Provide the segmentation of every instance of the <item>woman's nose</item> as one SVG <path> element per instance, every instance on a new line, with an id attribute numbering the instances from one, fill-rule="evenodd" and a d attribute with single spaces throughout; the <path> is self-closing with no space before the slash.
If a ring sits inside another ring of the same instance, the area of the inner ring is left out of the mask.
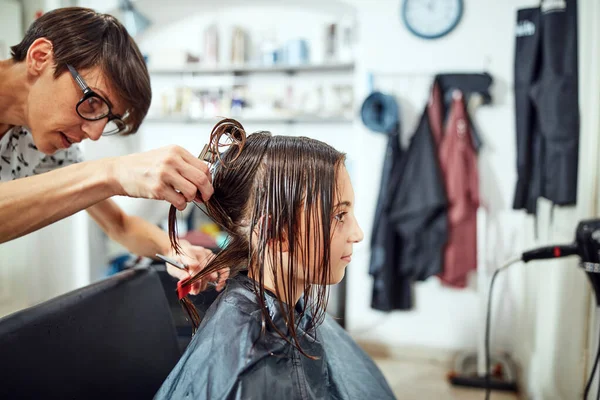
<path id="1" fill-rule="evenodd" d="M 101 137 L 107 122 L 107 120 L 105 119 L 94 121 L 85 121 L 81 127 L 83 131 L 91 140 L 96 141 Z"/>

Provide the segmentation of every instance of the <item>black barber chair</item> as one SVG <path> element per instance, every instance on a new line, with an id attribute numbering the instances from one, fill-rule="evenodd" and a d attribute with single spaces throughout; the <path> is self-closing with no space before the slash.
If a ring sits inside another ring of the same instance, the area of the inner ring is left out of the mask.
<path id="1" fill-rule="evenodd" d="M 159 276 L 173 316 L 177 333 L 179 345 L 183 352 L 191 340 L 192 336 L 192 325 L 187 314 L 179 302 L 177 295 L 177 280 L 169 275 L 166 271 L 164 263 L 156 262 L 150 266 L 157 271 Z M 188 297 L 195 306 L 200 317 L 202 319 L 211 305 L 220 293 L 213 288 L 209 287 L 198 295 Z"/>
<path id="2" fill-rule="evenodd" d="M 0 319 L 0 399 L 30 398 L 91 399 L 151 399 L 177 362 L 181 354 L 172 314 L 157 272 L 152 269 L 134 269 L 125 271 L 99 282 Z"/>

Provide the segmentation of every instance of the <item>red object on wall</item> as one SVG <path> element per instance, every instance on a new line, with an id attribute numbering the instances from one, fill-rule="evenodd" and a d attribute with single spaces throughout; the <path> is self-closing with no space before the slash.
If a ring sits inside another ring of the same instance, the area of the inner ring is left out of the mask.
<path id="1" fill-rule="evenodd" d="M 476 216 L 480 201 L 477 156 L 471 137 L 470 125 L 463 94 L 459 90 L 454 91 L 445 127 L 444 122 L 442 93 L 437 83 L 433 87 L 428 110 L 428 114 L 433 135 L 437 145 L 438 157 L 445 184 L 449 207 L 448 212 L 448 240 L 444 254 L 443 272 L 439 276 L 444 284 L 453 287 L 462 288 L 466 286 L 469 272 L 476 269 L 477 263 L 477 221 Z"/>

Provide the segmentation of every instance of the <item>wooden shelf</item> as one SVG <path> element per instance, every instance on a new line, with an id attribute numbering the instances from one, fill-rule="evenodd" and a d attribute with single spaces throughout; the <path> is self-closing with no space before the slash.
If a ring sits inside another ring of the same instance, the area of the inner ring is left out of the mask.
<path id="1" fill-rule="evenodd" d="M 332 63 L 330 64 L 302 65 L 295 66 L 289 65 L 265 66 L 234 66 L 208 67 L 194 66 L 179 68 L 152 68 L 149 70 L 150 74 L 159 75 L 175 75 L 179 74 L 188 75 L 221 75 L 225 74 L 234 75 L 264 74 L 275 73 L 282 73 L 289 74 L 317 72 L 350 72 L 354 70 L 354 63 Z"/>
<path id="2" fill-rule="evenodd" d="M 352 118 L 345 117 L 341 116 L 337 117 L 322 117 L 300 116 L 293 116 L 287 117 L 283 116 L 279 117 L 243 117 L 232 117 L 243 123 L 276 123 L 293 124 L 297 123 L 304 124 L 349 124 L 353 122 Z M 145 119 L 145 123 L 162 123 L 185 124 L 213 124 L 219 121 L 221 118 L 217 117 L 211 118 L 205 118 L 195 119 L 183 117 L 149 117 Z"/>

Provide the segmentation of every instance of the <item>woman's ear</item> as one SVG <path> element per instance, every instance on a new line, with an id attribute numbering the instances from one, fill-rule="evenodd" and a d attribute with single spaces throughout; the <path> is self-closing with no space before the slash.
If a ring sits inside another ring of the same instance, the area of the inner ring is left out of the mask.
<path id="1" fill-rule="evenodd" d="M 42 74 L 45 69 L 54 67 L 54 58 L 52 42 L 45 38 L 38 38 L 29 47 L 26 57 L 26 64 L 28 73 L 34 76 L 38 76 Z"/>

